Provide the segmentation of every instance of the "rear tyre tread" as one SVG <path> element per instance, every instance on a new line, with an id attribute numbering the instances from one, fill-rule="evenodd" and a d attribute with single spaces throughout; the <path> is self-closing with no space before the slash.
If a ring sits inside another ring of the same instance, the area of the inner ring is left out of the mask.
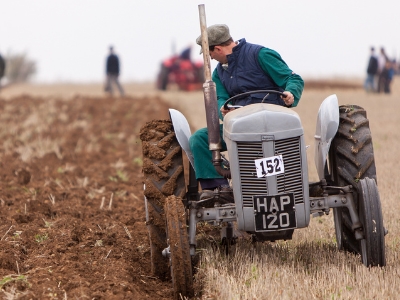
<path id="1" fill-rule="evenodd" d="M 164 212 L 165 198 L 171 195 L 182 196 L 186 193 L 182 155 L 182 150 L 177 140 L 170 120 L 153 120 L 145 124 L 140 131 L 140 138 L 142 142 L 144 183 L 145 187 L 144 192 L 146 199 L 148 213 L 147 226 L 149 234 L 151 254 L 151 266 L 152 274 L 162 279 L 169 279 L 169 271 L 168 260 L 162 256 L 162 252 L 167 246 L 166 230 L 165 226 L 166 222 Z"/>
<path id="2" fill-rule="evenodd" d="M 330 171 L 335 185 L 340 186 L 352 185 L 354 188 L 354 197 L 357 207 L 358 205 L 359 186 L 358 182 L 363 178 L 368 177 L 377 180 L 371 133 L 369 127 L 369 121 L 365 110 L 359 106 L 351 105 L 343 105 L 339 107 L 340 121 L 338 131 L 332 142 L 329 155 Z M 350 217 L 348 209 L 344 208 L 334 208 L 335 220 L 335 228 L 339 250 L 343 250 L 355 253 L 360 253 L 360 242 L 355 239 L 354 233 L 348 223 Z"/>

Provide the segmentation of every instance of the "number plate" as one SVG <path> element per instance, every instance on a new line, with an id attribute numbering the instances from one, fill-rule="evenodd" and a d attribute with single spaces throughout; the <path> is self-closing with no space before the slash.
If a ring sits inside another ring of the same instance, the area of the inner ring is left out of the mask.
<path id="1" fill-rule="evenodd" d="M 284 167 L 282 155 L 276 155 L 278 156 L 267 157 L 269 158 L 256 159 L 255 162 L 256 169 L 257 175 L 258 178 L 275 175 L 279 174 L 284 173 Z"/>
<path id="2" fill-rule="evenodd" d="M 284 230 L 289 229 L 296 228 L 296 219 L 295 208 L 294 193 L 288 193 L 282 194 L 269 196 L 263 195 L 257 195 L 253 196 L 253 200 L 255 215 L 255 225 L 256 231 L 271 231 Z"/>

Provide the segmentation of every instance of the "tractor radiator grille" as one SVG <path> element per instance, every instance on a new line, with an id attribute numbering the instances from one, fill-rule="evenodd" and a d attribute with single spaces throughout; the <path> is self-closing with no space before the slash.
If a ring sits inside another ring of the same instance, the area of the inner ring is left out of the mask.
<path id="1" fill-rule="evenodd" d="M 295 202 L 300 203 L 304 202 L 303 195 L 303 191 L 302 168 L 300 150 L 300 137 L 274 141 L 274 145 L 275 153 L 267 156 L 282 155 L 285 169 L 285 173 L 273 177 L 277 179 L 276 186 L 278 193 L 293 192 L 295 196 Z M 263 153 L 261 142 L 255 142 L 251 143 L 237 142 L 240 177 L 240 182 L 241 186 L 243 203 L 244 207 L 253 207 L 253 195 L 259 195 L 268 194 L 267 178 L 257 178 L 254 160 L 266 157 Z"/>

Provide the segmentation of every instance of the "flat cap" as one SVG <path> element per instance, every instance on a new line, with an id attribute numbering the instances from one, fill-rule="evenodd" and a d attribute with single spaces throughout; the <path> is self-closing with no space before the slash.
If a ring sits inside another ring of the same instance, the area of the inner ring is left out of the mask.
<path id="1" fill-rule="evenodd" d="M 215 25 L 210 26 L 207 28 L 208 42 L 209 46 L 214 46 L 219 45 L 229 40 L 231 37 L 228 26 L 224 24 L 217 24 Z M 196 39 L 196 43 L 201 46 L 202 46 L 202 37 L 201 35 Z M 199 52 L 202 53 L 202 50 Z"/>

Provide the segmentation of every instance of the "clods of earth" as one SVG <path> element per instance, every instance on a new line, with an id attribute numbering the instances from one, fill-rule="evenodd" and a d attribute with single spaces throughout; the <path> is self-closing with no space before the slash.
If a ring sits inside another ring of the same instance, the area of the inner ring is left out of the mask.
<path id="1" fill-rule="evenodd" d="M 0 98 L 0 297 L 7 299 L 173 299 L 172 283 L 152 276 L 150 268 L 150 251 L 145 219 L 143 194 L 142 153 L 139 132 L 142 125 L 151 119 L 168 119 L 168 107 L 160 98 L 92 98 L 76 96 L 72 99 L 42 98 L 22 96 L 7 100 Z"/>

